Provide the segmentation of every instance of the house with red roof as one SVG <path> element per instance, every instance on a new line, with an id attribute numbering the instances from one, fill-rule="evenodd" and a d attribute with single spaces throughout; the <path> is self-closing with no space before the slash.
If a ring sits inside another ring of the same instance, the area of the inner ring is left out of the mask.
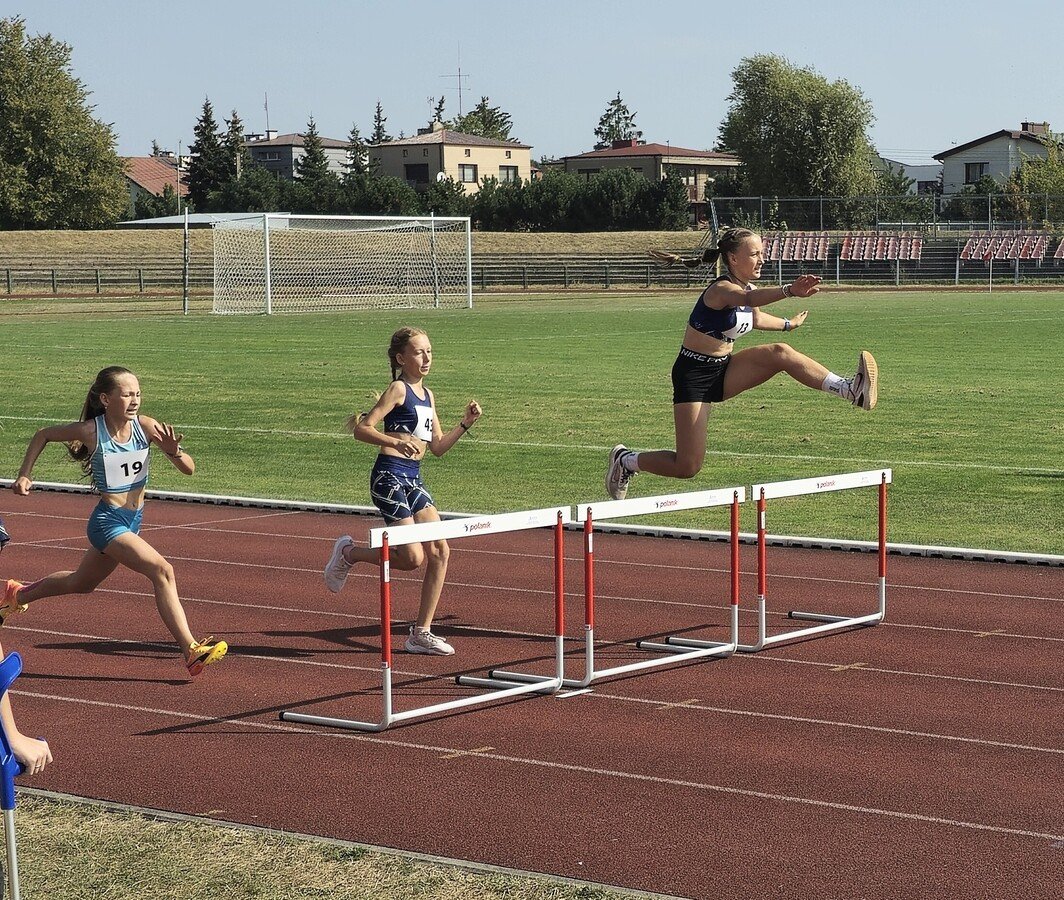
<path id="1" fill-rule="evenodd" d="M 177 158 L 171 153 L 143 157 L 125 157 L 125 175 L 130 197 L 130 209 L 139 197 L 145 194 L 161 197 L 165 188 L 168 184 L 179 197 L 185 197 L 189 191 L 183 180 L 183 173 L 179 170 Z"/>

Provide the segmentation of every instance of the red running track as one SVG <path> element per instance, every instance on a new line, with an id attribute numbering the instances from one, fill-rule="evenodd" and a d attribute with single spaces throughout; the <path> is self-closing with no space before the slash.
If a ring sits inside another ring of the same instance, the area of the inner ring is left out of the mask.
<path id="1" fill-rule="evenodd" d="M 1064 569 L 890 557 L 887 623 L 723 660 L 705 661 L 596 682 L 593 692 L 522 698 L 399 726 L 378 735 L 315 729 L 277 720 L 283 708 L 373 721 L 380 717 L 376 570 L 357 568 L 341 596 L 326 592 L 319 572 L 336 535 L 347 530 L 361 541 L 376 519 L 154 501 L 146 512 L 145 536 L 173 562 L 193 631 L 229 640 L 230 657 L 191 683 L 156 614 L 146 581 L 120 570 L 94 596 L 45 599 L 3 628 L 4 649 L 22 651 L 27 667 L 14 690 L 19 721 L 49 737 L 57 762 L 33 785 L 61 792 L 691 897 L 1058 897 L 1064 865 L 1064 676 Z M 454 658 L 394 655 L 396 710 L 470 694 L 452 676 L 499 666 L 549 672 L 553 647 L 552 536 L 542 531 L 455 541 L 437 629 L 458 647 Z M 601 666 L 643 657 L 628 641 L 679 632 L 724 639 L 728 631 L 726 545 L 617 535 L 596 537 L 597 628 Z M 769 548 L 770 631 L 789 627 L 780 613 L 795 606 L 857 614 L 875 610 L 875 555 Z M 84 524 L 91 497 L 37 494 L 3 500 L 0 509 L 16 539 L 1 558 L 4 577 L 32 578 L 75 565 L 85 547 Z M 566 534 L 570 675 L 582 672 L 581 535 Z M 753 637 L 755 549 L 743 547 L 742 641 Z M 420 581 L 396 571 L 392 591 L 396 617 L 413 615 Z M 404 628 L 398 620 L 392 632 L 399 652 Z"/>

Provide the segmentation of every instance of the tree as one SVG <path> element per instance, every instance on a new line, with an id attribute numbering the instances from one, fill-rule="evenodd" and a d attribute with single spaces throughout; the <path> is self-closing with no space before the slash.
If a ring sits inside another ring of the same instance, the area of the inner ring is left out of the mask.
<path id="1" fill-rule="evenodd" d="M 344 179 L 348 179 L 368 174 L 368 152 L 366 143 L 362 138 L 357 124 L 353 124 L 348 137 L 348 159 L 343 165 L 345 172 Z"/>
<path id="2" fill-rule="evenodd" d="M 441 96 L 437 102 L 434 98 L 430 98 L 430 103 L 435 103 L 432 121 L 443 123 L 444 121 L 443 115 L 445 103 L 445 97 L 441 95 Z"/>
<path id="3" fill-rule="evenodd" d="M 509 113 L 504 112 L 501 108 L 491 106 L 488 96 L 482 96 L 478 104 L 474 109 L 450 123 L 450 127 L 459 132 L 503 141 L 510 140 L 510 134 L 512 127 L 512 119 Z"/>
<path id="4" fill-rule="evenodd" d="M 613 141 L 621 141 L 638 140 L 644 133 L 635 127 L 635 113 L 631 113 L 618 92 L 616 98 L 608 103 L 607 107 L 593 133 L 598 140 L 594 149 L 606 149 L 612 146 Z"/>
<path id="5" fill-rule="evenodd" d="M 229 176 L 227 180 L 237 180 L 242 177 L 243 172 L 251 165 L 251 157 L 246 145 L 244 133 L 244 124 L 234 108 L 230 118 L 226 120 L 227 130 L 221 141 L 223 154 L 228 163 L 227 170 Z"/>
<path id="6" fill-rule="evenodd" d="M 1042 195 L 1036 198 L 1023 198 L 1022 204 L 1017 200 L 1020 210 L 1026 209 L 1027 214 L 1015 217 L 1031 220 L 1042 220 L 1043 228 L 1064 222 L 1064 154 L 1059 135 L 1047 135 L 1041 138 L 1047 153 L 1046 158 L 1025 156 L 1021 165 L 1010 177 L 1006 183 L 1005 189 L 1008 194 Z"/>
<path id="7" fill-rule="evenodd" d="M 779 55 L 758 55 L 744 59 L 732 73 L 733 89 L 728 99 L 731 104 L 719 133 L 718 149 L 735 153 L 741 159 L 742 177 L 752 194 L 775 196 L 824 196 L 847 197 L 874 193 L 875 176 L 871 166 L 872 150 L 867 131 L 873 119 L 871 104 L 859 90 L 842 80 L 831 82 L 810 68 L 798 68 Z M 801 223 L 789 222 L 792 227 L 801 227 Z"/>
<path id="8" fill-rule="evenodd" d="M 163 188 L 162 194 L 158 196 L 145 192 L 140 194 L 135 201 L 133 207 L 133 219 L 153 218 L 176 215 L 178 214 L 178 200 L 176 192 L 172 185 L 166 184 Z"/>
<path id="9" fill-rule="evenodd" d="M 194 130 L 194 141 L 189 150 L 191 156 L 188 172 L 189 199 L 193 208 L 201 212 L 209 210 L 209 197 L 212 192 L 219 191 L 231 178 L 234 168 L 234 162 L 229 156 L 224 146 L 214 117 L 212 105 L 207 97 Z"/>
<path id="10" fill-rule="evenodd" d="M 373 130 L 370 134 L 369 144 L 378 144 L 388 142 L 392 140 L 391 136 L 387 132 L 385 126 L 387 119 L 383 114 L 382 103 L 378 100 L 376 106 L 373 122 Z"/>
<path id="11" fill-rule="evenodd" d="M 129 210 L 129 196 L 124 176 L 124 164 L 115 149 L 115 137 L 110 126 L 95 119 L 87 88 L 71 74 L 71 47 L 47 35 L 27 36 L 23 18 L 0 19 L 0 229 L 100 228 L 110 226 Z"/>
<path id="12" fill-rule="evenodd" d="M 328 159 L 321 139 L 318 132 L 312 115 L 308 122 L 306 131 L 303 135 L 303 155 L 295 162 L 295 174 L 302 180 L 309 182 L 319 180 L 330 174 Z"/>

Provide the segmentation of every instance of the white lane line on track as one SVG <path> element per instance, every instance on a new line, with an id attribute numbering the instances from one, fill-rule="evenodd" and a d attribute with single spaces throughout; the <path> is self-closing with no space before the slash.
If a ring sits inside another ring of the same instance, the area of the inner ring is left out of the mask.
<path id="1" fill-rule="evenodd" d="M 1064 840 L 1064 835 L 928 815 L 748 789 L 648 774 L 490 752 L 486 752 L 467 757 L 468 764 L 478 764 L 484 760 L 609 779 L 652 784 L 702 792 L 714 792 L 777 803 L 794 804 L 866 816 L 877 816 L 929 825 L 988 832 L 1011 836 L 1056 841 Z M 371 734 L 339 733 L 276 723 L 247 720 L 85 699 L 20 690 L 11 692 L 29 698 L 79 704 L 179 719 L 208 726 L 213 723 L 238 722 L 242 725 L 272 731 L 310 735 L 325 739 L 357 741 L 417 751 L 434 755 L 460 752 L 461 748 L 396 740 Z"/>
<path id="2" fill-rule="evenodd" d="M 744 717 L 769 719 L 800 724 L 808 724 L 841 729 L 854 729 L 907 737 L 924 738 L 936 741 L 957 742 L 996 748 L 1064 755 L 1064 748 L 1056 748 L 1021 744 L 985 739 L 864 724 L 732 708 L 710 706 L 697 701 L 687 701 L 680 704 L 666 704 L 669 709 L 678 708 Z M 658 710 L 662 707 L 662 700 L 603 693 L 595 689 L 591 694 L 593 698 L 655 706 Z"/>
<path id="3" fill-rule="evenodd" d="M 889 619 L 876 627 L 929 631 L 1014 640 L 1053 642 L 1064 643 L 1064 638 L 1001 631 L 989 632 L 982 630 L 894 622 Z M 730 606 L 677 600 L 664 600 L 618 595 L 598 594 L 597 601 L 618 602 L 711 610 L 726 610 Z M 264 569 L 272 571 L 319 575 L 322 570 L 236 561 L 173 556 L 168 554 L 167 558 L 172 561 Z M 520 588 L 449 579 L 448 586 L 510 593 L 552 596 L 554 591 L 524 587 Z M 994 594 L 975 591 L 957 591 L 962 593 L 999 598 L 1038 600 L 1057 600 L 1053 598 L 1026 595 Z M 26 541 L 19 546 L 46 549 L 85 550 L 81 547 L 64 546 L 48 542 Z M 873 586 L 871 582 L 862 582 L 800 576 L 779 576 L 837 584 Z M 951 592 L 947 589 L 928 588 L 913 585 L 888 585 L 888 589 L 935 590 Z M 392 583 L 421 583 L 417 577 L 393 575 Z M 185 600 L 226 605 L 243 605 L 186 596 Z M 506 633 L 540 637 L 551 637 L 543 632 L 508 632 Z M 769 611 L 768 615 L 775 619 L 788 620 L 787 613 Z M 349 577 L 369 578 L 376 582 L 377 576 L 361 573 L 352 573 Z M 740 614 L 753 616 L 758 613 L 752 609 L 740 609 Z M 567 558 L 567 562 L 580 562 L 580 558 Z M 705 569 L 699 571 L 722 572 L 726 570 Z"/>
<path id="4" fill-rule="evenodd" d="M 816 462 L 870 464 L 877 466 L 891 465 L 896 468 L 904 466 L 923 467 L 951 470 L 981 470 L 1021 474 L 1064 475 L 1064 469 L 1054 468 L 1007 466 L 961 462 L 947 462 L 939 460 L 902 460 L 855 456 L 849 457 L 792 454 L 748 453 L 707 449 L 707 456 L 746 459 L 775 459 Z M 340 441 L 350 438 L 341 431 L 319 431 L 280 430 L 263 427 L 214 426 L 174 423 L 174 427 L 188 433 L 203 432 L 263 434 L 274 436 L 328 438 Z M 571 444 L 497 440 L 478 438 L 477 444 L 547 450 L 583 451 L 590 453 L 603 453 L 611 448 L 605 445 Z M 3 415 L 0 420 L 52 423 L 67 421 L 48 418 Z"/>
<path id="5" fill-rule="evenodd" d="M 207 527 L 239 520 L 235 518 L 187 525 L 145 525 L 144 532 L 159 528 L 190 528 L 227 535 L 241 535 L 284 540 L 308 540 L 331 546 L 335 538 L 277 532 L 269 532 Z M 1017 599 L 1056 602 L 1064 602 L 1064 597 L 1009 593 L 893 582 L 888 579 L 887 589 L 892 592 L 901 590 L 922 591 L 1004 599 Z M 636 561 L 629 558 L 613 559 L 596 554 L 597 566 L 624 566 L 669 571 L 686 571 L 694 574 L 728 574 L 729 570 L 722 568 Z M 870 581 L 768 572 L 770 579 L 845 585 L 859 587 L 876 587 L 876 582 Z M 553 560 L 553 554 L 517 552 L 462 546 L 462 554 L 510 556 L 526 559 Z M 44 518 L 78 522 L 83 521 L 81 517 L 9 512 L 8 516 L 23 515 L 32 518 Z M 54 538 L 19 542 L 24 546 L 43 546 L 63 539 Z M 564 562 L 571 565 L 583 562 L 583 556 L 565 556 Z M 700 606 L 696 603 L 671 601 L 651 601 L 644 598 L 644 602 L 674 603 L 683 606 Z M 213 564 L 255 565 L 224 560 L 211 559 Z M 288 515 L 296 515 L 307 511 L 278 511 Z M 754 572 L 740 571 L 742 576 L 752 576 Z M 85 549 L 82 547 L 61 547 L 60 549 Z M 640 598 L 614 597 L 611 599 L 636 599 Z M 317 571 L 306 569 L 293 569 L 293 571 Z"/>

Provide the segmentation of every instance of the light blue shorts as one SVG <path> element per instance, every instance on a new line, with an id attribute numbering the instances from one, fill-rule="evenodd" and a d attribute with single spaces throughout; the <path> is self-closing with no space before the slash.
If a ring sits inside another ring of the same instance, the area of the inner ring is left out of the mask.
<path id="1" fill-rule="evenodd" d="M 93 547 L 102 553 L 113 540 L 120 535 L 127 532 L 139 535 L 143 513 L 143 506 L 136 511 L 115 507 L 101 500 L 90 516 L 87 525 L 87 536 Z"/>

